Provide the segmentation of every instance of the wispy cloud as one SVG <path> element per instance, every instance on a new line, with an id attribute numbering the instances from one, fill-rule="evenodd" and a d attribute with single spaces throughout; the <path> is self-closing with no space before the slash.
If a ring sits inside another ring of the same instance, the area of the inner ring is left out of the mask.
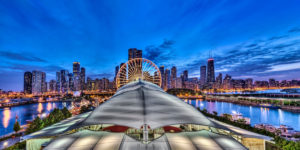
<path id="1" fill-rule="evenodd" d="M 33 56 L 32 54 L 20 53 L 5 51 L 0 51 L 0 55 L 3 59 L 4 58 L 17 61 L 23 61 L 38 62 L 47 62 L 47 61 L 38 57 Z"/>
<path id="2" fill-rule="evenodd" d="M 275 71 L 278 78 L 281 74 L 285 74 L 284 77 L 288 78 L 285 71 L 294 71 L 294 72 L 299 70 L 300 56 L 300 36 L 285 35 L 273 36 L 274 37 L 252 41 L 245 42 L 231 47 L 226 49 L 220 49 L 214 52 L 215 56 L 214 55 L 216 72 L 227 73 L 236 77 L 253 77 L 258 78 L 263 76 L 266 78 L 273 76 Z M 201 57 L 204 55 L 199 55 L 198 58 L 191 58 L 177 61 L 182 62 L 183 66 L 179 68 L 179 71 L 182 71 L 187 68 L 192 76 L 199 76 L 200 71 L 199 69 L 201 65 L 206 65 L 206 57 Z M 289 78 L 297 78 L 296 76 L 294 77 L 290 76 Z M 290 33 L 291 29 L 287 32 Z M 295 29 L 291 30 L 295 32 Z"/>
<path id="3" fill-rule="evenodd" d="M 155 63 L 159 63 L 161 64 L 166 63 L 172 59 L 173 57 L 174 59 L 174 54 L 172 53 L 174 49 L 173 47 L 175 43 L 175 41 L 171 40 L 165 39 L 162 44 L 158 45 L 150 45 L 145 48 L 145 52 L 144 57 L 148 59 L 153 61 Z"/>

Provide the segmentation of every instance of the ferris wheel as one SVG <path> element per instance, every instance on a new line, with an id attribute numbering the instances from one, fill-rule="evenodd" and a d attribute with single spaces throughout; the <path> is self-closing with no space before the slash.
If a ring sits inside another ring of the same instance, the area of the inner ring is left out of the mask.
<path id="1" fill-rule="evenodd" d="M 159 86 L 161 86 L 161 74 L 158 67 L 151 61 L 147 59 L 143 58 L 136 58 L 130 60 L 121 66 L 117 75 L 116 80 L 116 87 L 119 88 L 130 82 L 141 80 L 145 80 L 146 81 L 151 82 Z"/>

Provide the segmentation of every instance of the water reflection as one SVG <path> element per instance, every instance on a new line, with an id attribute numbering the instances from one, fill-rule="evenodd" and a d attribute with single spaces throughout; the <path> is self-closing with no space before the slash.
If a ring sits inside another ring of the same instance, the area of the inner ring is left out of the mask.
<path id="1" fill-rule="evenodd" d="M 30 104 L 26 105 L 14 106 L 9 109 L 10 108 L 4 109 L 0 109 L 0 122 L 1 120 L 0 127 L 0 136 L 10 133 L 14 132 L 13 129 L 13 125 L 16 120 L 17 119 L 13 116 L 18 116 L 19 119 L 18 120 L 21 125 L 23 125 L 27 123 L 26 120 L 32 120 L 37 116 L 42 114 L 45 115 L 49 114 L 54 108 L 57 108 L 62 109 L 64 105 L 65 106 L 68 108 L 70 108 L 70 106 L 71 102 L 64 102 L 67 103 L 63 105 L 62 102 L 52 102 L 48 103 L 38 103 Z"/>
<path id="2" fill-rule="evenodd" d="M 47 109 L 49 112 L 52 108 L 52 105 L 49 101 L 47 105 Z"/>
<path id="3" fill-rule="evenodd" d="M 9 124 L 9 122 L 11 115 L 11 110 L 9 108 L 5 108 L 3 112 L 3 120 L 2 120 L 4 128 L 7 128 Z"/>
<path id="4" fill-rule="evenodd" d="M 272 109 L 260 107 L 251 106 L 247 106 L 230 103 L 224 102 L 217 102 L 202 100 L 183 100 L 187 103 L 192 105 L 196 107 L 200 107 L 200 109 L 207 109 L 208 112 L 213 113 L 213 111 L 217 111 L 219 115 L 225 113 L 232 114 L 232 112 L 240 113 L 245 117 L 247 117 L 251 119 L 250 123 L 253 127 L 256 124 L 267 123 L 275 126 L 278 127 L 281 125 L 287 125 L 292 127 L 296 130 L 300 131 L 300 113 L 294 113 L 286 111 L 279 109 Z"/>
<path id="5" fill-rule="evenodd" d="M 41 102 L 40 104 L 39 102 L 37 111 L 40 113 L 42 112 L 43 108 L 43 106 Z"/>

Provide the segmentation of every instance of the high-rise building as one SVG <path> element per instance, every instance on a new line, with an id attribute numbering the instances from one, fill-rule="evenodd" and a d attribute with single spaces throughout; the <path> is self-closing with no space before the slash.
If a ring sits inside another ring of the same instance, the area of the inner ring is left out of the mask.
<path id="1" fill-rule="evenodd" d="M 162 85 L 161 83 L 161 88 L 164 89 L 164 84 L 165 86 L 164 82 L 165 84 L 165 75 L 164 66 L 160 66 L 159 69 L 159 70 L 161 74 L 161 81 Z"/>
<path id="2" fill-rule="evenodd" d="M 245 80 L 245 84 L 246 88 L 251 89 L 253 88 L 253 79 L 251 78 L 249 78 Z"/>
<path id="3" fill-rule="evenodd" d="M 42 84 L 41 87 L 41 92 L 44 93 L 42 92 L 47 92 L 47 86 L 46 77 L 46 73 L 45 72 L 41 72 L 42 77 L 41 84 Z"/>
<path id="4" fill-rule="evenodd" d="M 165 71 L 165 86 L 164 84 L 165 90 L 172 88 L 171 87 L 171 82 L 170 75 L 170 71 L 171 70 L 167 69 Z"/>
<path id="5" fill-rule="evenodd" d="M 74 91 L 74 78 L 73 73 L 69 73 L 68 76 L 68 81 L 67 79 L 68 83 L 68 91 Z"/>
<path id="6" fill-rule="evenodd" d="M 74 76 L 80 75 L 80 63 L 78 62 L 73 62 L 73 72 Z"/>
<path id="7" fill-rule="evenodd" d="M 188 70 L 184 70 L 183 75 L 183 81 L 187 81 L 188 79 Z"/>
<path id="8" fill-rule="evenodd" d="M 222 83 L 222 73 L 219 73 L 219 74 L 216 79 L 215 86 L 215 88 L 219 89 L 220 87 L 221 89 Z"/>
<path id="9" fill-rule="evenodd" d="M 81 83 L 80 82 L 81 88 L 81 90 L 85 90 L 85 72 L 86 72 L 84 67 L 81 67 L 80 77 Z"/>
<path id="10" fill-rule="evenodd" d="M 276 80 L 272 78 L 270 78 L 269 81 L 269 86 L 272 87 L 276 87 Z"/>
<path id="11" fill-rule="evenodd" d="M 92 79 L 89 77 L 87 77 L 87 90 L 91 91 L 92 89 Z"/>
<path id="12" fill-rule="evenodd" d="M 171 88 L 175 88 L 176 86 L 177 71 L 177 69 L 174 65 L 171 69 Z"/>
<path id="13" fill-rule="evenodd" d="M 181 77 L 177 77 L 176 80 L 175 84 L 175 88 L 183 88 L 183 87 L 182 84 L 183 86 L 182 78 Z"/>
<path id="14" fill-rule="evenodd" d="M 119 66 L 116 66 L 115 69 L 115 77 L 116 77 L 119 71 Z"/>
<path id="15" fill-rule="evenodd" d="M 61 88 L 61 76 L 60 72 L 56 72 L 56 91 L 59 92 L 60 92 Z"/>
<path id="16" fill-rule="evenodd" d="M 68 78 L 68 74 L 69 74 L 67 70 L 61 70 L 60 75 L 61 75 L 60 79 L 61 79 L 60 91 L 63 93 L 66 93 L 68 90 L 68 83 L 69 85 Z"/>
<path id="17" fill-rule="evenodd" d="M 232 88 L 232 84 L 231 79 L 232 81 L 231 77 L 231 75 L 230 77 L 227 73 L 225 77 L 224 76 L 223 84 L 223 88 L 226 89 L 231 89 Z"/>
<path id="18" fill-rule="evenodd" d="M 137 48 L 130 48 L 128 51 L 128 60 L 134 59 L 137 58 L 142 58 L 142 50 L 138 50 Z"/>
<path id="19" fill-rule="evenodd" d="M 49 92 L 55 92 L 56 90 L 56 81 L 54 80 L 50 80 L 49 85 Z"/>
<path id="20" fill-rule="evenodd" d="M 25 72 L 24 75 L 24 93 L 27 94 L 31 94 L 32 92 L 32 73 L 30 72 Z"/>
<path id="21" fill-rule="evenodd" d="M 80 63 L 78 62 L 73 62 L 73 73 L 74 79 L 73 77 L 74 83 L 74 90 L 77 91 L 81 90 L 81 86 L 80 82 L 81 84 L 80 73 Z"/>
<path id="22" fill-rule="evenodd" d="M 214 59 L 213 58 L 209 58 L 207 64 L 207 82 L 210 83 L 215 82 L 215 76 L 214 63 Z"/>
<path id="23" fill-rule="evenodd" d="M 42 73 L 43 72 L 39 71 L 34 70 L 32 73 L 32 93 L 35 94 L 41 94 L 42 92 Z"/>
<path id="24" fill-rule="evenodd" d="M 200 84 L 203 86 L 206 82 L 206 66 L 201 66 L 200 69 Z"/>

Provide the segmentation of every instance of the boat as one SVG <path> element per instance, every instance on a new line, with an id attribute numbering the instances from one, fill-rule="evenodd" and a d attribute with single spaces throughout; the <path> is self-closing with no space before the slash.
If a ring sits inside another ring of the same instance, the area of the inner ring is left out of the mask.
<path id="1" fill-rule="evenodd" d="M 267 104 L 263 103 L 263 104 L 256 105 L 259 107 L 269 108 L 276 109 L 281 108 L 279 106 L 275 106 L 271 104 Z"/>

